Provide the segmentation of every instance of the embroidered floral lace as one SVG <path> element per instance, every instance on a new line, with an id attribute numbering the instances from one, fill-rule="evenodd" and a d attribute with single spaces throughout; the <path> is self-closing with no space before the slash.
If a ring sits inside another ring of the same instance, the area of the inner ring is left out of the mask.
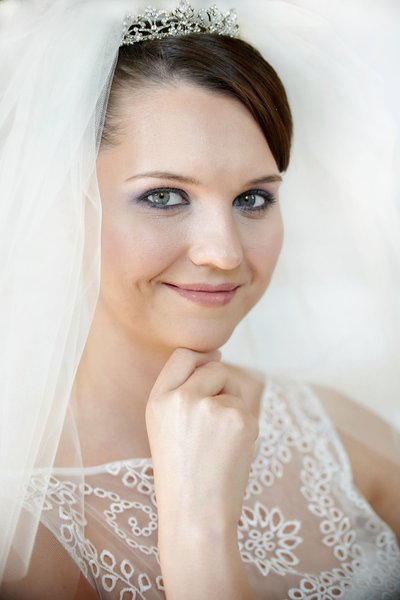
<path id="1" fill-rule="evenodd" d="M 308 385 L 277 377 L 269 378 L 260 413 L 260 430 L 237 531 L 239 548 L 256 599 L 325 600 L 348 599 L 371 600 L 400 598 L 400 550 L 393 532 L 377 515 L 353 484 L 350 464 L 336 431 L 317 397 Z M 124 599 L 165 599 L 157 545 L 157 511 L 151 458 L 137 458 L 84 469 L 84 483 L 77 483 L 72 469 L 54 470 L 42 515 L 42 521 L 73 559 L 101 598 Z M 42 483 L 39 473 L 32 481 L 31 492 L 26 508 L 35 503 L 35 494 Z M 77 490 L 84 493 L 84 515 L 78 501 Z"/>

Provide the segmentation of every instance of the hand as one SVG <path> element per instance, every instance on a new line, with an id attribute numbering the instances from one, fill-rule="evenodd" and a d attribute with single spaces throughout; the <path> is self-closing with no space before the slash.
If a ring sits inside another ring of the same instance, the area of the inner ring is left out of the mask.
<path id="1" fill-rule="evenodd" d="M 238 386 L 234 384 L 228 368 L 220 362 L 220 352 L 200 353 L 179 347 L 171 356 L 158 376 L 148 400 L 145 417 L 154 470 L 154 479 L 161 530 L 163 522 L 172 527 L 188 524 L 193 528 L 199 525 L 199 530 L 206 526 L 208 531 L 214 527 L 218 531 L 236 532 L 258 433 L 258 422 L 241 396 Z"/>

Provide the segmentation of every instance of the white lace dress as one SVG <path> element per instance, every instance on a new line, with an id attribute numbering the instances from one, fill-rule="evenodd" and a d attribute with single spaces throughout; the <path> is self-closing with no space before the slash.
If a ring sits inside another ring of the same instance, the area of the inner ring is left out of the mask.
<path id="1" fill-rule="evenodd" d="M 335 600 L 339 598 L 369 600 L 400 598 L 400 550 L 393 532 L 377 515 L 353 484 L 350 464 L 336 431 L 312 389 L 303 383 L 275 377 L 269 380 L 264 392 L 260 416 L 260 430 L 237 531 L 238 543 L 255 599 L 275 600 Z M 157 545 L 157 511 L 151 458 L 136 458 L 84 469 L 82 481 L 72 469 L 55 469 L 42 515 L 42 522 L 70 555 L 102 599 L 165 599 Z M 35 504 L 35 495 L 43 483 L 39 474 L 33 480 L 27 508 Z M 84 493 L 84 512 L 78 502 L 77 487 Z"/>

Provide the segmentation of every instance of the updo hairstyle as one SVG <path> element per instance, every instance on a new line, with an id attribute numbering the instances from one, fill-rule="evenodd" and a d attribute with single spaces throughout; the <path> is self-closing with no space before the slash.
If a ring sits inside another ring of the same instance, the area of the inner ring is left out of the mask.
<path id="1" fill-rule="evenodd" d="M 120 47 L 109 97 L 101 140 L 102 145 L 117 145 L 124 115 L 122 98 L 126 98 L 129 93 L 148 88 L 170 85 L 175 83 L 186 82 L 216 93 L 235 98 L 247 108 L 261 128 L 280 172 L 286 171 L 289 163 L 292 134 L 292 118 L 284 86 L 275 71 L 256 49 L 243 40 L 215 34 L 205 34 L 201 33 L 155 40 L 148 40 Z"/>

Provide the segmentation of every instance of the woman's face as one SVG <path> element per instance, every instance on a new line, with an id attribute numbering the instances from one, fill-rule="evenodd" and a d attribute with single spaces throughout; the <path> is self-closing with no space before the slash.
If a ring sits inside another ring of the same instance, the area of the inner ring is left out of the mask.
<path id="1" fill-rule="evenodd" d="M 280 178 L 276 163 L 259 127 L 245 107 L 236 100 L 184 83 L 168 87 L 150 88 L 124 100 L 124 121 L 119 145 L 101 149 L 98 156 L 97 171 L 103 210 L 101 287 L 98 307 L 140 343 L 166 350 L 182 347 L 203 351 L 218 348 L 226 342 L 236 326 L 262 296 L 274 271 L 283 241 L 283 228 L 279 203 L 271 203 L 271 198 L 277 198 Z M 215 291 L 215 286 L 222 286 L 226 291 Z"/>

